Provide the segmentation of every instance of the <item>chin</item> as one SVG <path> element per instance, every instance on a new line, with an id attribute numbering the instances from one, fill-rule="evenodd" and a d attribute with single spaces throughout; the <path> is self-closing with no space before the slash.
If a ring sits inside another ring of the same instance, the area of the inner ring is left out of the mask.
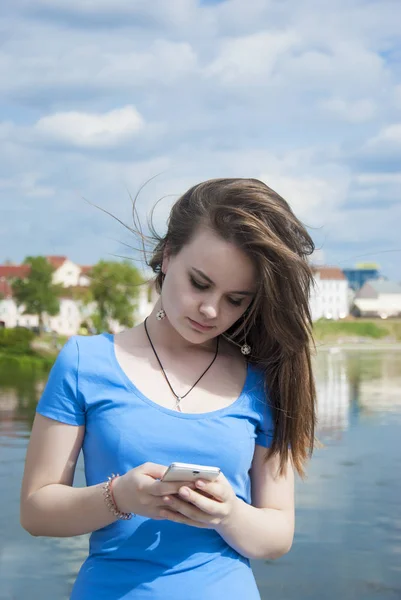
<path id="1" fill-rule="evenodd" d="M 176 328 L 177 332 L 186 340 L 194 344 L 202 344 L 216 337 L 218 334 L 217 330 L 213 329 L 209 331 L 202 331 L 192 328 L 191 323 L 186 316 L 180 323 L 182 323 L 182 327 Z"/>

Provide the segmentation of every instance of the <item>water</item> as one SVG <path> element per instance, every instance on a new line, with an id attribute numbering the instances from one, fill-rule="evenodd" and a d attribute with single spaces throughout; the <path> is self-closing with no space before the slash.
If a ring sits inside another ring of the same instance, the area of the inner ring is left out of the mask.
<path id="1" fill-rule="evenodd" d="M 277 561 L 256 561 L 253 566 L 263 600 L 354 600 L 401 599 L 401 351 L 321 352 L 316 361 L 320 424 L 318 436 L 325 447 L 316 451 L 309 465 L 307 482 L 296 481 L 297 506 L 296 535 L 291 552 Z M 8 365 L 0 371 L 0 600 L 67 600 L 77 572 L 87 553 L 88 536 L 68 539 L 32 538 L 19 525 L 19 494 L 25 454 L 36 403 L 43 385 L 43 373 L 18 370 Z M 83 466 L 79 461 L 75 485 L 84 485 Z"/>

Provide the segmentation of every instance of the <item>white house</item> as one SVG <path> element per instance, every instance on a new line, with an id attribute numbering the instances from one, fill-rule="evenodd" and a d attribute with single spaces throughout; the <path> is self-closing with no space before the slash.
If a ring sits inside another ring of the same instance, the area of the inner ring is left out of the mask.
<path id="1" fill-rule="evenodd" d="M 354 304 L 360 316 L 385 318 L 401 316 L 401 285 L 391 281 L 383 279 L 368 280 L 357 293 L 354 299 Z"/>
<path id="2" fill-rule="evenodd" d="M 61 284 L 66 289 L 66 293 L 60 297 L 60 307 L 59 314 L 55 316 L 45 316 L 44 321 L 46 326 L 61 335 L 71 336 L 77 333 L 83 321 L 89 321 L 95 309 L 94 303 L 85 306 L 81 301 L 73 299 L 69 290 L 74 287 L 87 287 L 90 282 L 89 274 L 91 266 L 81 266 L 62 256 L 48 256 L 47 259 L 54 268 L 53 283 Z M 16 278 L 24 278 L 28 273 L 30 268 L 25 265 L 0 265 L 0 326 L 11 328 L 18 326 L 31 328 L 38 327 L 38 317 L 34 315 L 24 314 L 24 306 L 17 306 L 12 294 L 11 281 Z M 133 311 L 137 322 L 141 322 L 152 310 L 156 299 L 153 282 L 139 287 L 139 295 L 133 307 Z M 111 323 L 111 328 L 116 332 L 124 328 L 117 323 Z"/>
<path id="3" fill-rule="evenodd" d="M 314 321 L 322 318 L 338 320 L 346 317 L 349 313 L 349 304 L 348 283 L 347 279 L 339 267 L 317 266 L 313 267 L 315 282 L 315 286 L 311 289 L 310 304 L 311 314 Z"/>
<path id="4" fill-rule="evenodd" d="M 54 267 L 53 280 L 53 284 L 60 284 L 66 287 L 76 286 L 80 284 L 79 282 L 82 269 L 80 266 L 63 256 L 46 256 L 47 260 Z"/>

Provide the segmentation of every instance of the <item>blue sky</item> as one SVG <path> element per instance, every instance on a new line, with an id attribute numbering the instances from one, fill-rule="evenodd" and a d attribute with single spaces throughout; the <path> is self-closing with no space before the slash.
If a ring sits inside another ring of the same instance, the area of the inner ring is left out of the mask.
<path id="1" fill-rule="evenodd" d="M 330 3 L 319 0 L 227 0 L 223 2 L 186 0 L 15 0 L 0 7 L 0 259 L 22 260 L 27 254 L 62 254 L 84 265 L 115 254 L 131 254 L 121 243 L 136 243 L 124 229 L 84 200 L 89 200 L 130 223 L 130 198 L 145 181 L 157 175 L 141 192 L 139 208 L 143 220 L 153 203 L 165 195 L 155 214 L 155 224 L 163 232 L 171 202 L 193 184 L 212 177 L 258 177 L 285 197 L 310 230 L 319 250 L 315 260 L 343 267 L 362 261 L 379 263 L 385 276 L 401 281 L 401 31 L 399 25 L 399 0 L 334 0 Z"/>

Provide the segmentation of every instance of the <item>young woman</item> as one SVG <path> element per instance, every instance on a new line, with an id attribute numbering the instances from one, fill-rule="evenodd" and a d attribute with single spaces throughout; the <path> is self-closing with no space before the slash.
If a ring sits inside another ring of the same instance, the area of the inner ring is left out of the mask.
<path id="1" fill-rule="evenodd" d="M 217 179 L 198 184 L 182 196 L 172 208 L 165 237 L 159 239 L 149 263 L 155 273 L 160 299 L 144 323 L 116 335 L 77 336 L 70 339 L 58 356 L 37 409 L 28 451 L 21 496 L 21 524 L 31 535 L 63 537 L 91 533 L 89 556 L 82 566 L 72 592 L 72 600 L 163 599 L 253 600 L 260 598 L 248 559 L 275 559 L 290 551 L 294 529 L 294 469 L 303 476 L 303 465 L 314 447 L 315 395 L 310 358 L 311 330 L 308 298 L 313 276 L 306 258 L 313 250 L 312 240 L 284 200 L 262 182 L 252 179 Z M 168 482 L 160 481 L 169 464 L 176 461 L 220 467 L 221 473 L 216 481 Z M 76 460 L 83 448 L 87 488 L 72 488 Z"/>

